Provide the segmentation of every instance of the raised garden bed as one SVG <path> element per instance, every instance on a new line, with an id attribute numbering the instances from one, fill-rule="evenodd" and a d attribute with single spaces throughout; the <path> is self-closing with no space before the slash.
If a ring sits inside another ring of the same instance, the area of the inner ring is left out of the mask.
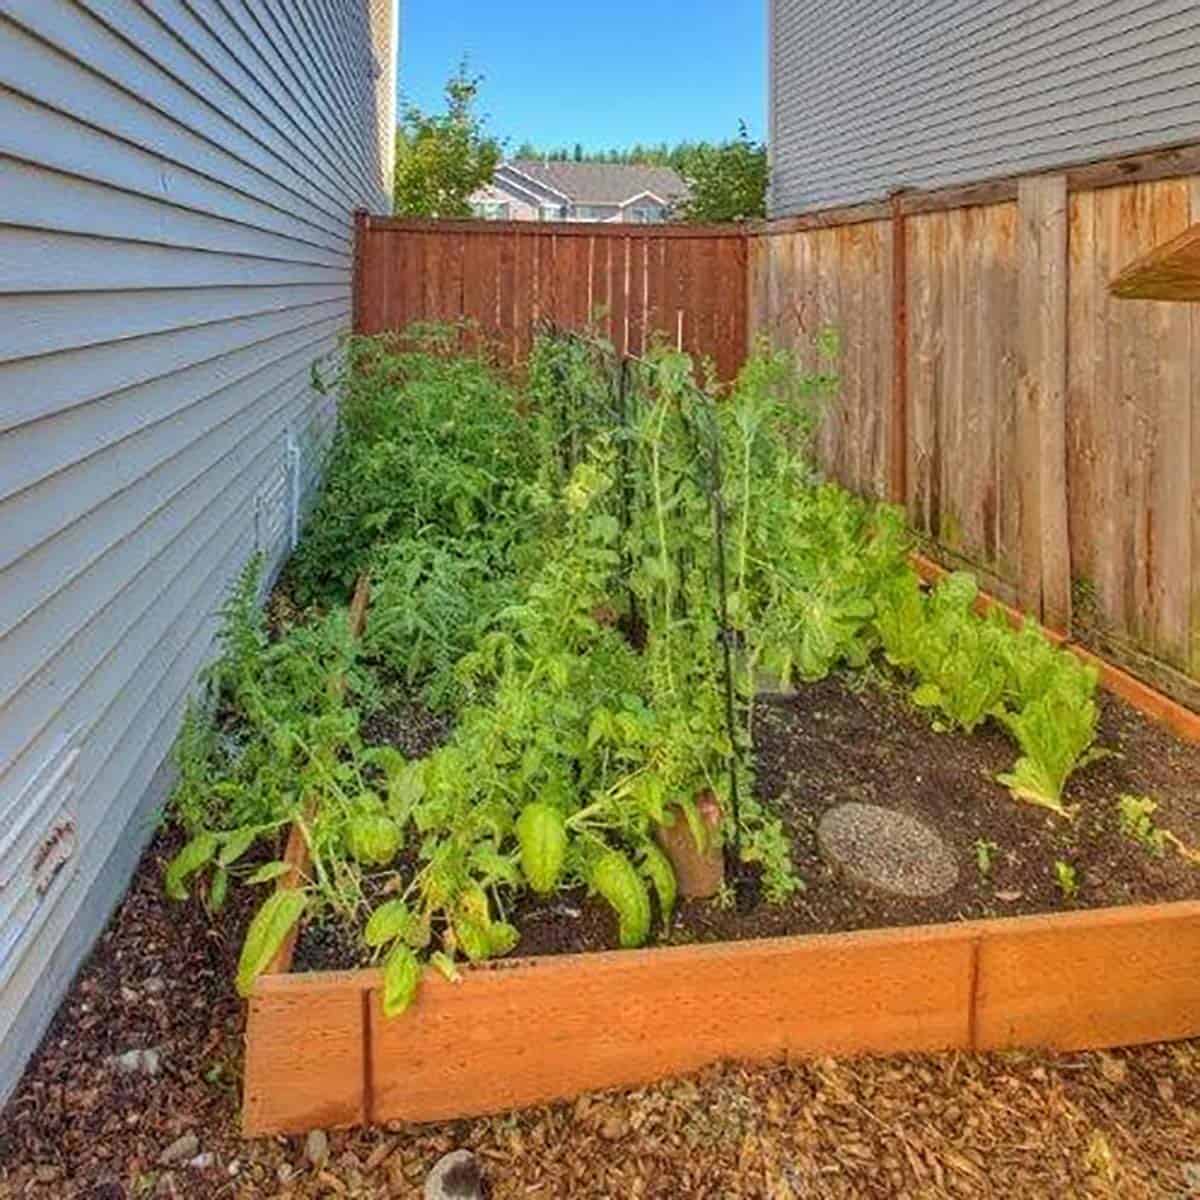
<path id="1" fill-rule="evenodd" d="M 468 970 L 456 986 L 430 971 L 411 1010 L 396 1020 L 383 1017 L 376 970 L 261 977 L 249 1004 L 242 1127 L 249 1136 L 390 1121 L 427 1121 L 503 1111 L 610 1086 L 635 1085 L 722 1060 L 765 1060 L 785 1056 L 1045 1047 L 1075 1049 L 1137 1044 L 1200 1035 L 1200 901 L 747 942 L 516 960 Z"/>
<path id="2" fill-rule="evenodd" d="M 838 799 L 864 799 L 912 813 L 945 835 L 959 864 L 959 883 L 939 898 L 913 900 L 845 887 L 812 852 L 800 865 L 810 889 L 789 903 L 745 913 L 698 902 L 681 904 L 668 942 L 652 950 L 615 952 L 615 921 L 600 903 L 560 898 L 521 911 L 522 945 L 538 954 L 466 969 L 459 985 L 428 971 L 411 1010 L 392 1020 L 382 1014 L 378 970 L 292 970 L 291 949 L 258 984 L 249 1005 L 243 1129 L 250 1135 L 391 1120 L 424 1121 L 495 1112 L 609 1086 L 638 1084 L 723 1059 L 763 1060 L 782 1056 L 1046 1047 L 1078 1050 L 1200 1035 L 1200 900 L 1143 901 L 1196 894 L 1197 869 L 1177 857 L 1156 858 L 1115 831 L 1113 805 L 1129 789 L 1184 799 L 1200 762 L 1200 747 L 1182 743 L 1159 725 L 1195 742 L 1195 715 L 1106 666 L 1101 741 L 1122 752 L 1084 772 L 1071 786 L 1089 797 L 1088 814 L 1072 826 L 1013 800 L 991 778 L 1009 753 L 1001 736 L 941 737 L 904 699 L 873 684 L 866 693 L 839 676 L 761 707 L 757 774 L 799 847 L 813 844 L 803 827 Z M 1038 911 L 1066 905 L 1050 870 L 1056 853 L 1071 859 L 1082 885 L 1071 906 L 1108 905 L 1079 911 Z M 355 954 L 304 931 L 300 967 Z M 1194 843 L 1200 830 L 1189 807 L 1171 806 L 1175 832 Z M 996 857 L 984 871 L 974 860 L 978 843 L 992 843 Z M 792 784 L 803 790 L 803 804 L 787 796 Z"/>
<path id="3" fill-rule="evenodd" d="M 608 1084 L 634 1083 L 724 1057 L 1017 1045 L 1101 1045 L 1197 1032 L 1198 750 L 1154 728 L 1118 699 L 1096 696 L 1098 679 L 1185 738 L 1196 736 L 1197 719 L 1103 663 L 1092 671 L 1032 627 L 1015 628 L 964 572 L 922 590 L 904 514 L 821 482 L 805 460 L 827 375 L 800 376 L 791 357 L 762 350 L 728 392 L 696 384 L 695 364 L 671 352 L 631 360 L 589 337 L 550 331 L 538 339 L 525 382 L 505 383 L 481 360 L 383 342 L 355 343 L 326 489 L 291 565 L 286 601 L 263 623 L 255 564 L 248 564 L 227 603 L 210 704 L 188 713 L 171 811 L 190 836 L 166 869 L 166 893 L 221 908 L 232 885 L 262 889 L 237 962 L 236 987 L 251 999 L 245 1117 L 248 1132 L 484 1113 Z M 347 624 L 344 597 L 356 575 L 360 582 Z"/>

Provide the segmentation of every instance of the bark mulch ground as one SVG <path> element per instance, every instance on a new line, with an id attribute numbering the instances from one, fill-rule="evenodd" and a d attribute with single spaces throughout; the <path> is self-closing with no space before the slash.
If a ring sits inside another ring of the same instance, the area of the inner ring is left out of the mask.
<path id="1" fill-rule="evenodd" d="M 450 1148 L 467 1147 L 479 1156 L 495 1198 L 562 1198 L 1021 1197 L 1200 1197 L 1200 1043 L 1076 1055 L 941 1056 L 782 1065 L 761 1068 L 719 1067 L 679 1081 L 491 1118 L 438 1125 L 330 1134 L 328 1160 L 318 1167 L 306 1161 L 303 1138 L 242 1142 L 237 1134 L 242 1012 L 229 983 L 246 908 L 214 928 L 197 903 L 171 904 L 161 893 L 161 865 L 175 845 L 168 834 L 153 843 L 128 894 L 64 1004 L 17 1093 L 0 1116 L 0 1198 L 264 1197 L 417 1197 L 428 1167 Z M 152 1047 L 160 1055 L 157 1075 L 123 1074 L 112 1056 Z M 160 1166 L 162 1151 L 192 1134 L 188 1160 Z"/>

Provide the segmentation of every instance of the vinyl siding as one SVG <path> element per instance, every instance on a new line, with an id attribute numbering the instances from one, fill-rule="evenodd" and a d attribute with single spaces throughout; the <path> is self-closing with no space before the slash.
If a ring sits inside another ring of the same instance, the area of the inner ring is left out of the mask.
<path id="1" fill-rule="evenodd" d="M 912 0 L 770 0 L 771 216 L 784 216 L 828 206 L 882 198 L 898 188 L 933 188 L 1066 166 L 1200 139 L 1200 14 L 1192 0 L 989 0 L 916 2 Z"/>
<path id="2" fill-rule="evenodd" d="M 99 0 L 0 0 L 0 853 L 15 864 L 44 830 L 34 786 L 73 747 L 78 849 L 40 905 L 12 866 L 0 866 L 0 1099 L 6 1096 L 129 877 L 171 781 L 170 750 L 199 670 L 212 656 L 217 611 L 232 579 L 256 550 L 275 571 L 289 552 L 293 497 L 302 515 L 311 504 L 336 416 L 331 398 L 313 387 L 313 363 L 328 377 L 338 366 L 338 338 L 350 323 L 353 208 L 389 211 L 395 18 L 390 0 Z"/>

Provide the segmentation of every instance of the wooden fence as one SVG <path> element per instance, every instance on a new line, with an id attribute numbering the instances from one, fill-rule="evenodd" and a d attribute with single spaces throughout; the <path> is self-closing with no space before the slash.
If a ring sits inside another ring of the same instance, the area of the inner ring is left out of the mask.
<path id="1" fill-rule="evenodd" d="M 543 318 L 574 329 L 591 324 L 622 352 L 642 354 L 657 336 L 701 358 L 712 358 L 721 379 L 731 379 L 746 357 L 748 320 L 747 236 L 735 226 L 706 226 L 403 220 L 359 214 L 357 220 L 355 330 L 364 334 L 399 329 L 415 321 L 472 321 L 509 362 L 521 362 L 529 349 L 534 325 Z"/>
<path id="2" fill-rule="evenodd" d="M 993 591 L 1058 628 L 1081 636 L 1195 708 L 1200 695 L 1200 306 L 1114 299 L 1107 284 L 1130 260 L 1200 220 L 1200 151 L 1195 149 L 937 195 L 903 194 L 889 203 L 775 223 L 754 239 L 751 250 L 752 327 L 807 354 L 814 334 L 831 327 L 840 334 L 840 395 L 826 413 L 818 450 L 829 473 L 859 492 L 899 500 L 943 561 L 973 567 Z"/>

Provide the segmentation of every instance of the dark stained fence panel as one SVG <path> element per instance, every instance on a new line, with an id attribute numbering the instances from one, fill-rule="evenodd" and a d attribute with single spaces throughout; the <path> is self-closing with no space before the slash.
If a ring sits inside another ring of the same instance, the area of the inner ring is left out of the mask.
<path id="1" fill-rule="evenodd" d="M 419 221 L 359 215 L 357 333 L 398 331 L 417 321 L 469 321 L 478 331 L 468 339 L 489 342 L 506 362 L 518 363 L 528 354 L 535 322 L 546 319 L 569 328 L 593 327 L 623 352 L 642 354 L 659 339 L 713 363 L 721 380 L 733 379 L 748 354 L 748 236 L 740 226 L 711 226 L 455 221 Z"/>

